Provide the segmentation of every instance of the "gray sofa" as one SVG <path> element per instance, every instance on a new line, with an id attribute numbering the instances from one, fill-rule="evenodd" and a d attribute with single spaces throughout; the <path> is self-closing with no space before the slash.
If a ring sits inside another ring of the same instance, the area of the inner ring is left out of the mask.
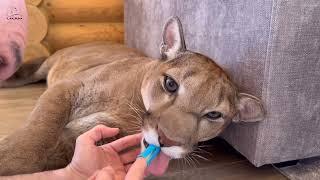
<path id="1" fill-rule="evenodd" d="M 242 91 L 256 95 L 262 99 L 267 112 L 267 117 L 263 122 L 248 124 L 232 124 L 222 136 L 236 149 L 251 161 L 256 166 L 316 156 L 320 156 L 320 0 L 182 0 L 125 0 L 125 37 L 127 45 L 138 49 L 152 57 L 159 57 L 159 49 L 162 27 L 167 19 L 174 15 L 180 18 L 183 25 L 187 48 L 193 51 L 199 52 L 212 58 L 228 72 Z"/>

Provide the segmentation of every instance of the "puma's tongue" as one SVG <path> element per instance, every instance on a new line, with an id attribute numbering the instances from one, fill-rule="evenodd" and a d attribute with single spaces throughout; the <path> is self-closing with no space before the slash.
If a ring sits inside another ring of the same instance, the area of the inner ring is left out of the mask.
<path id="1" fill-rule="evenodd" d="M 160 176 L 164 174 L 166 171 L 167 170 L 170 159 L 170 157 L 169 157 L 162 152 L 160 152 L 160 154 L 155 158 L 147 169 L 148 172 L 156 176 Z"/>

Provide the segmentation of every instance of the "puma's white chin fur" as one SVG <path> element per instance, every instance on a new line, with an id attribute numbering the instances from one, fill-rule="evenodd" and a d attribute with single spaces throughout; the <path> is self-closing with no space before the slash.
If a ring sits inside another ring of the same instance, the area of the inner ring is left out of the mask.
<path id="1" fill-rule="evenodd" d="M 153 144 L 159 146 L 160 146 L 158 139 L 158 134 L 154 128 L 150 128 L 146 129 L 143 129 L 143 138 L 141 142 L 142 150 L 142 152 L 145 148 L 143 141 L 143 139 L 149 144 Z M 161 147 L 161 151 L 165 154 L 173 159 L 178 159 L 183 157 L 186 152 L 187 151 L 183 148 L 179 146 L 172 146 L 170 147 Z"/>

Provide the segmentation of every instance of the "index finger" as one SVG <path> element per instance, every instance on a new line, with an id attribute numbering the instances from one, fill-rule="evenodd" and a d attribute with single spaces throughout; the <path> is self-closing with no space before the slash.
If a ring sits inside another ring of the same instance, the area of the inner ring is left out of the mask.
<path id="1" fill-rule="evenodd" d="M 111 146 L 116 152 L 120 152 L 125 149 L 140 144 L 141 138 L 142 138 L 142 134 L 140 133 L 138 134 L 137 134 L 126 136 L 110 143 L 102 146 L 102 147 L 107 146 Z"/>
<path id="2" fill-rule="evenodd" d="M 147 167 L 147 163 L 145 159 L 143 158 L 137 158 L 137 160 L 133 163 L 128 172 L 125 178 L 125 180 L 142 180 L 144 178 L 144 174 Z"/>
<path id="3" fill-rule="evenodd" d="M 96 126 L 90 130 L 81 135 L 77 138 L 77 142 L 85 143 L 94 144 L 100 140 L 104 138 L 112 137 L 118 134 L 119 133 L 119 129 L 117 128 L 112 128 L 102 125 L 98 125 Z"/>

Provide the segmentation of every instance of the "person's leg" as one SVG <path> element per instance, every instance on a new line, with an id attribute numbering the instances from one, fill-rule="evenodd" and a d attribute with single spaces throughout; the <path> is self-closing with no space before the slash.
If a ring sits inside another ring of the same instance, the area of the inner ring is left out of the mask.
<path id="1" fill-rule="evenodd" d="M 25 2 L 24 0 L 1 0 L 0 3 L 0 64 L 0 81 L 8 79 L 18 69 L 21 64 L 26 44 L 27 32 L 28 17 Z"/>

